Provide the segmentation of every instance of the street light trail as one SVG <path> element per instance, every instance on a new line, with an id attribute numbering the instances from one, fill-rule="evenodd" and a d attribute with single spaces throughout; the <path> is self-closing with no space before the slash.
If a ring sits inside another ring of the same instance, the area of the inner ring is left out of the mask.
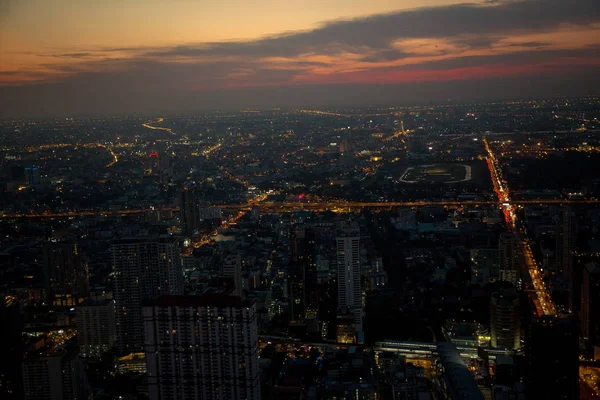
<path id="1" fill-rule="evenodd" d="M 302 210 L 319 212 L 344 209 L 359 210 L 367 208 L 385 210 L 401 207 L 417 207 L 437 205 L 450 207 L 473 206 L 502 206 L 502 202 L 496 201 L 417 201 L 395 202 L 364 202 L 330 201 L 304 203 L 300 202 L 272 202 L 262 201 L 251 204 L 247 203 L 241 204 L 213 204 L 209 206 L 232 210 L 246 210 L 251 206 L 274 212 L 286 212 Z M 91 210 L 56 213 L 6 213 L 0 212 L 0 219 L 19 218 L 60 218 L 94 216 L 99 214 L 114 215 L 137 214 L 152 211 L 180 211 L 175 207 L 153 207 L 155 208 L 111 210 Z M 543 205 L 548 204 L 599 204 L 600 200 L 532 200 L 512 201 L 510 205 L 527 204 Z"/>
<path id="2" fill-rule="evenodd" d="M 156 124 L 157 123 L 161 123 L 165 120 L 162 118 L 157 118 L 155 121 L 147 123 L 143 123 L 142 126 L 149 129 L 156 130 L 160 130 L 168 132 L 172 134 L 172 135 L 176 135 L 175 134 L 172 130 L 172 128 L 163 127 L 159 127 L 151 125 L 152 123 Z"/>
<path id="3" fill-rule="evenodd" d="M 533 256 L 529 243 L 520 237 L 518 226 L 518 220 L 514 205 L 516 204 L 511 201 L 507 184 L 502 178 L 500 169 L 496 158 L 488 143 L 487 138 L 483 138 L 483 142 L 488 155 L 487 161 L 494 188 L 501 203 L 504 213 L 506 222 L 509 229 L 516 239 L 521 263 L 527 270 L 529 274 L 535 290 L 529 292 L 535 306 L 537 315 L 557 315 L 557 310 L 543 279 L 543 274 L 540 270 Z"/>
<path id="4" fill-rule="evenodd" d="M 111 167 L 116 163 L 118 162 L 118 155 L 114 152 L 112 148 L 106 145 L 99 143 L 97 143 L 97 146 L 100 147 L 104 148 L 112 155 L 113 159 L 110 163 L 106 165 L 106 168 L 110 168 Z"/>

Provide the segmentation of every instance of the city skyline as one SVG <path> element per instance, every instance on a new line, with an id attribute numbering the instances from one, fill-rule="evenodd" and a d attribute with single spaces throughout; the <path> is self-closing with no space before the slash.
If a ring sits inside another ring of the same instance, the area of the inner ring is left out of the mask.
<path id="1" fill-rule="evenodd" d="M 600 388 L 597 276 L 600 254 L 600 182 L 592 166 L 600 159 L 600 99 L 593 97 L 470 104 L 350 109 L 250 110 L 157 117 L 136 116 L 1 121 L 0 210 L 0 273 L 3 283 L 0 319 L 9 327 L 2 336 L 9 354 L 1 364 L 1 397 L 34 399 L 52 395 L 67 399 L 96 398 L 176 399 L 181 398 L 342 398 L 345 392 L 357 398 L 459 397 L 500 399 L 508 397 L 594 399 Z M 560 391 L 545 384 L 560 381 Z"/>
<path id="2" fill-rule="evenodd" d="M 284 5 L 264 0 L 251 7 L 232 1 L 207 7 L 184 1 L 172 3 L 105 3 L 101 6 L 64 1 L 50 5 L 38 1 L 4 2 L 0 8 L 0 117 L 96 114 L 116 113 L 122 110 L 150 113 L 199 110 L 279 107 L 383 105 L 412 102 L 591 95 L 600 88 L 595 72 L 600 62 L 600 13 L 592 0 L 475 1 L 468 3 L 441 0 L 362 3 L 349 5 L 331 1 Z"/>
<path id="3" fill-rule="evenodd" d="M 600 0 L 255 0 L 192 1 L 188 0 L 0 0 L 0 325 L 0 399 L 129 400 L 254 400 L 349 399 L 592 400 L 600 397 L 600 175 L 594 165 L 600 165 Z"/>

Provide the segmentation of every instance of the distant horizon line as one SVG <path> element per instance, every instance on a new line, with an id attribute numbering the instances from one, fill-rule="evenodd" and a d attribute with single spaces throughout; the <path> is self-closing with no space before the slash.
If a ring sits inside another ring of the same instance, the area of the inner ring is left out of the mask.
<path id="1" fill-rule="evenodd" d="M 45 120 L 73 119 L 77 120 L 99 118 L 117 118 L 134 117 L 138 118 L 167 117 L 180 117 L 189 114 L 205 115 L 219 113 L 240 113 L 246 111 L 260 112 L 275 111 L 292 111 L 299 112 L 303 110 L 334 111 L 385 109 L 420 107 L 452 107 L 479 105 L 505 104 L 511 102 L 521 103 L 530 102 L 555 101 L 565 99 L 569 100 L 600 99 L 600 94 L 590 94 L 586 95 L 560 95 L 549 97 L 511 97 L 483 100 L 457 100 L 449 99 L 445 101 L 436 100 L 415 102 L 400 102 L 394 105 L 389 104 L 353 106 L 319 105 L 296 107 L 277 106 L 256 108 L 251 107 L 241 108 L 216 108 L 212 109 L 204 108 L 174 112 L 175 111 L 159 111 L 111 113 L 80 113 L 56 115 L 36 115 L 17 117 L 0 117 L 0 124 L 12 121 Z"/>

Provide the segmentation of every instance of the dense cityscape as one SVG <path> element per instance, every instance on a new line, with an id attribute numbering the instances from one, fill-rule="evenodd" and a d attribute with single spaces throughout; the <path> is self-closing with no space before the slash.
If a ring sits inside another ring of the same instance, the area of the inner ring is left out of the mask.
<path id="1" fill-rule="evenodd" d="M 600 97 L 589 96 L 475 103 L 468 102 L 356 108 L 250 109 L 179 114 L 0 120 L 0 249 L 1 334 L 0 398 L 5 399 L 508 399 L 592 399 L 600 396 L 600 125 Z"/>
<path id="2" fill-rule="evenodd" d="M 203 0 L 0 0 L 0 400 L 600 400 L 600 0 Z"/>

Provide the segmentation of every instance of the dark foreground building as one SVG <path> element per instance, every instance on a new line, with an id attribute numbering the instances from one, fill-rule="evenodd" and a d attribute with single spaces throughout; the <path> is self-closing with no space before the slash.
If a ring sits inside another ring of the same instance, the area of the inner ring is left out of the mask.
<path id="1" fill-rule="evenodd" d="M 526 372 L 526 381 L 528 398 L 549 400 L 553 399 L 570 400 L 579 398 L 579 350 L 577 326 L 573 318 L 557 316 L 544 316 L 530 321 L 526 329 L 525 351 L 527 363 Z"/>
<path id="2" fill-rule="evenodd" d="M 258 400 L 260 396 L 256 307 L 253 301 L 244 300 L 240 297 L 220 294 L 207 294 L 199 296 L 164 296 L 145 304 L 143 310 L 145 333 L 145 348 L 149 389 L 149 398 L 153 400 L 184 399 L 211 400 L 232 400 L 237 399 Z"/>

